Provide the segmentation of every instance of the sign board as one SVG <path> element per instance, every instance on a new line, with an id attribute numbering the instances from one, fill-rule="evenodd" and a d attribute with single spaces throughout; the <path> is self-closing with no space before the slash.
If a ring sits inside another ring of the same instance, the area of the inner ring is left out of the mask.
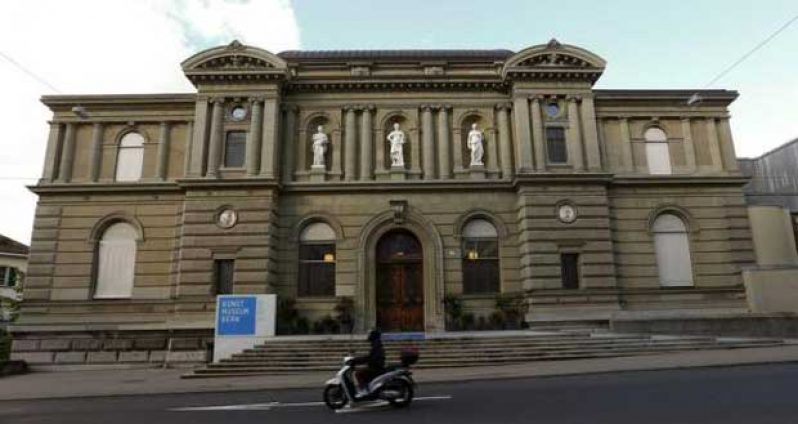
<path id="1" fill-rule="evenodd" d="M 215 326 L 214 353 L 213 361 L 217 362 L 234 354 L 263 342 L 268 338 L 275 335 L 276 295 L 217 295 Z"/>

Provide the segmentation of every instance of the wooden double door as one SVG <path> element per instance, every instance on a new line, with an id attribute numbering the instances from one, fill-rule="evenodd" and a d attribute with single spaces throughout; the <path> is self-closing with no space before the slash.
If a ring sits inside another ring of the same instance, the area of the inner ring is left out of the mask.
<path id="1" fill-rule="evenodd" d="M 421 244 L 413 234 L 404 230 L 394 230 L 384 235 L 377 244 L 376 258 L 377 262 L 376 273 L 376 288 L 377 326 L 384 332 L 417 331 L 424 331 L 423 254 Z"/>

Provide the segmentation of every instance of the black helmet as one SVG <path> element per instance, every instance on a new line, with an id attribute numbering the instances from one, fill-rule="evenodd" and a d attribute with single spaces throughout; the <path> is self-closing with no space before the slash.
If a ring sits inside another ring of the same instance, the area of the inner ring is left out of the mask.
<path id="1" fill-rule="evenodd" d="M 370 331 L 367 338 L 367 341 L 372 342 L 376 340 L 380 340 L 381 338 L 381 333 L 379 329 L 375 328 Z"/>

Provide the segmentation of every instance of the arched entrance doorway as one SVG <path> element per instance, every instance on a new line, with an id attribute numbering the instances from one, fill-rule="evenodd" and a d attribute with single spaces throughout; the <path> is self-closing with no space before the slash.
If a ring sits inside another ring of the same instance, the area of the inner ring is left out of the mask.
<path id="1" fill-rule="evenodd" d="M 424 331 L 424 297 L 423 274 L 423 254 L 421 244 L 414 234 L 406 230 L 397 229 L 388 232 L 381 237 L 376 247 L 376 292 L 377 326 L 384 331 Z"/>

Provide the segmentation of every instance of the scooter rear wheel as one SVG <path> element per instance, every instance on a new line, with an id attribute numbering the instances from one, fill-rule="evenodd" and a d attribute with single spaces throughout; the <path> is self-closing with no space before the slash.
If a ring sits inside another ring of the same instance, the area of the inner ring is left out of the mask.
<path id="1" fill-rule="evenodd" d="M 409 406 L 413 399 L 414 394 L 412 385 L 407 381 L 403 379 L 399 379 L 389 383 L 385 390 L 397 391 L 400 395 L 396 397 L 389 398 L 388 401 L 393 407 L 400 408 Z"/>
<path id="2" fill-rule="evenodd" d="M 331 385 L 326 386 L 324 391 L 323 398 L 324 402 L 330 409 L 335 410 L 339 409 L 345 406 L 348 402 L 348 398 L 345 393 L 344 389 L 342 385 Z"/>

